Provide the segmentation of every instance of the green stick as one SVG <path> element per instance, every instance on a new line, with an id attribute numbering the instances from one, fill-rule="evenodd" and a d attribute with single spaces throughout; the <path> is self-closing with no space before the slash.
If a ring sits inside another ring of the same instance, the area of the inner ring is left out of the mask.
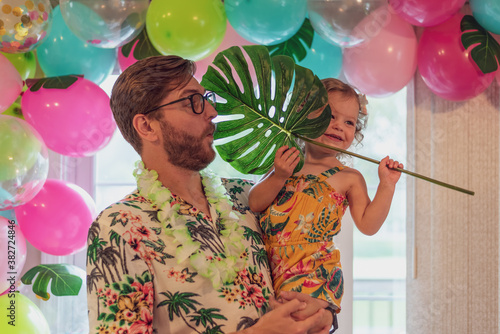
<path id="1" fill-rule="evenodd" d="M 454 190 L 470 195 L 476 194 L 473 191 L 462 188 L 440 181 L 433 179 L 423 175 L 400 168 L 393 168 L 396 170 L 409 175 L 419 178 L 438 185 Z M 359 158 L 376 164 L 380 164 L 380 161 L 351 152 L 338 148 L 321 143 L 315 141 L 305 137 L 299 135 L 293 134 L 298 138 L 307 142 L 320 146 L 327 148 Z"/>

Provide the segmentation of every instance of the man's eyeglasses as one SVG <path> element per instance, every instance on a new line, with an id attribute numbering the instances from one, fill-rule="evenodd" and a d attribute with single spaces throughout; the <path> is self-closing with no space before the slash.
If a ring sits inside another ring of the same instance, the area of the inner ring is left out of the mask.
<path id="1" fill-rule="evenodd" d="M 216 96 L 214 92 L 208 92 L 204 95 L 200 93 L 195 93 L 184 98 L 182 98 L 154 108 L 143 113 L 144 116 L 152 112 L 169 105 L 187 100 L 190 100 L 193 113 L 198 114 L 202 114 L 204 110 L 205 105 L 205 101 L 209 101 L 215 108 L 216 102 Z"/>

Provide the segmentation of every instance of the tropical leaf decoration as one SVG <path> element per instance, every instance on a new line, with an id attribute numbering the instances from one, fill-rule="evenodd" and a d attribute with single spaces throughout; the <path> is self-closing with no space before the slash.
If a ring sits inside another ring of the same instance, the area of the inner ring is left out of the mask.
<path id="1" fill-rule="evenodd" d="M 121 52 L 124 57 L 128 57 L 132 51 L 134 58 L 138 60 L 146 58 L 152 56 L 156 56 L 161 55 L 155 48 L 152 44 L 147 33 L 145 26 L 140 33 L 131 41 L 121 47 L 119 52 Z"/>
<path id="2" fill-rule="evenodd" d="M 498 63 L 500 63 L 500 44 L 492 37 L 490 33 L 486 30 L 477 22 L 473 16 L 469 15 L 465 15 L 461 21 L 461 29 L 462 33 L 461 40 L 465 50 L 472 46 L 471 55 L 473 60 L 484 74 L 495 72 L 498 68 Z"/>
<path id="3" fill-rule="evenodd" d="M 224 118 L 217 125 L 217 130 L 214 136 L 216 140 L 215 145 L 221 157 L 239 171 L 246 174 L 264 174 L 272 167 L 276 150 L 283 145 L 299 148 L 295 140 L 297 134 L 310 138 L 318 138 L 328 126 L 331 113 L 328 105 L 328 96 L 326 90 L 318 77 L 313 74 L 310 70 L 295 64 L 292 58 L 280 55 L 271 57 L 265 46 L 253 45 L 254 46 L 232 47 L 219 53 L 203 77 L 201 84 L 208 90 L 213 91 L 226 102 L 217 104 L 217 112 Z M 303 154 L 296 170 L 300 170 L 303 164 Z M 253 83 L 251 71 L 255 73 L 257 83 Z M 245 60 L 245 54 L 251 61 Z"/>
<path id="4" fill-rule="evenodd" d="M 76 82 L 79 78 L 83 78 L 83 75 L 63 75 L 65 76 L 60 76 L 44 78 L 36 79 L 27 79 L 26 84 L 30 90 L 30 91 L 35 92 L 42 88 L 47 89 L 65 89 L 69 87 Z"/>
<path id="5" fill-rule="evenodd" d="M 34 267 L 25 273 L 21 279 L 22 283 L 28 285 L 33 284 L 33 291 L 40 299 L 47 300 L 51 297 L 47 290 L 49 282 L 51 282 L 51 291 L 54 296 L 73 296 L 78 295 L 83 282 L 82 278 L 77 274 L 84 271 L 80 268 L 72 265 L 64 264 L 43 264 Z"/>
<path id="6" fill-rule="evenodd" d="M 289 39 L 279 44 L 272 45 L 266 46 L 271 56 L 278 55 L 285 55 L 294 58 L 295 61 L 298 62 L 302 61 L 306 56 L 308 51 L 304 45 L 305 44 L 309 49 L 311 48 L 314 36 L 314 30 L 308 18 L 306 18 L 303 24 L 296 34 Z"/>

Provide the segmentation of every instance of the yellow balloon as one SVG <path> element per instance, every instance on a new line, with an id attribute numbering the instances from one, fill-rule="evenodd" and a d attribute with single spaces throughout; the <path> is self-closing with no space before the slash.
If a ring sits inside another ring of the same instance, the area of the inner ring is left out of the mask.
<path id="1" fill-rule="evenodd" d="M 50 334 L 50 328 L 43 314 L 37 306 L 27 297 L 17 292 L 13 292 L 0 296 L 0 309 L 3 310 L 4 314 L 2 321 L 0 321 L 0 333 L 19 334 L 33 333 L 42 334 Z"/>

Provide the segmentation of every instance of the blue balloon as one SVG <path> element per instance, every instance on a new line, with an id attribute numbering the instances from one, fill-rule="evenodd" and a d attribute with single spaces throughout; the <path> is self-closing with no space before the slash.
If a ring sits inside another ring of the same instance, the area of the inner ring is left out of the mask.
<path id="1" fill-rule="evenodd" d="M 116 49 L 106 49 L 94 47 L 90 44 L 83 41 L 73 34 L 64 21 L 60 11 L 59 5 L 53 11 L 52 25 L 51 30 L 48 35 L 37 49 L 37 55 L 40 66 L 47 77 L 75 74 L 79 75 L 83 74 L 85 78 L 92 81 L 97 84 L 102 83 L 113 70 L 115 66 L 117 58 Z"/>
<path id="2" fill-rule="evenodd" d="M 264 45 L 272 45 L 282 43 L 294 35 L 299 30 L 303 23 L 306 16 L 307 8 L 307 2 L 304 0 L 254 0 L 250 1 L 246 0 L 225 0 L 224 4 L 227 17 L 231 25 L 239 35 L 251 42 Z"/>
<path id="3" fill-rule="evenodd" d="M 481 26 L 485 29 L 495 34 L 500 34 L 500 0 L 470 0 L 470 6 L 474 17 Z"/>
<path id="4" fill-rule="evenodd" d="M 298 65 L 308 68 L 321 79 L 330 78 L 338 78 L 342 68 L 343 61 L 342 52 L 342 48 L 326 41 L 317 34 L 315 32 L 313 39 L 312 45 L 306 56 L 302 61 L 298 62 Z"/>

